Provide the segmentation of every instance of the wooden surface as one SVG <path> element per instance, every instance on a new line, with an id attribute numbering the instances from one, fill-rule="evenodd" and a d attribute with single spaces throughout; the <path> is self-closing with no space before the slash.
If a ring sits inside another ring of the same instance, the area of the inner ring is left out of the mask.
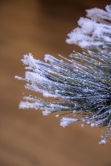
<path id="1" fill-rule="evenodd" d="M 0 3 L 0 166 L 111 166 L 111 137 L 106 145 L 100 146 L 98 142 L 102 133 L 100 128 L 91 128 L 87 126 L 85 128 L 81 128 L 79 123 L 77 124 L 71 125 L 65 129 L 59 126 L 60 119 L 55 117 L 55 115 L 51 115 L 46 117 L 43 117 L 40 111 L 30 110 L 19 110 L 18 106 L 23 97 L 22 92 L 25 92 L 24 87 L 24 82 L 15 80 L 14 75 L 24 76 L 24 68 L 21 61 L 24 54 L 31 52 L 35 58 L 43 60 L 44 54 L 48 53 L 54 55 L 61 54 L 67 57 L 76 47 L 73 45 L 66 45 L 65 40 L 67 35 L 71 30 L 77 26 L 77 21 L 80 17 L 85 15 L 85 9 L 96 7 L 103 8 L 105 5 L 110 3 L 110 1 L 92 1 L 94 0 L 84 1 L 77 0 L 77 2 L 69 0 L 46 1 L 28 0 L 20 0 L 16 1 L 12 0 L 1 0 Z"/>

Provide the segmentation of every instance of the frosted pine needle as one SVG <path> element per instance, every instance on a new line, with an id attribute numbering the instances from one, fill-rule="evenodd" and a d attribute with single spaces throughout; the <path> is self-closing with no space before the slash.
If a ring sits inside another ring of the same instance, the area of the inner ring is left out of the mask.
<path id="1" fill-rule="evenodd" d="M 47 115 L 51 113 L 57 113 L 57 116 L 63 116 L 61 120 L 60 125 L 64 127 L 76 122 L 82 121 L 82 126 L 86 125 L 90 125 L 92 127 L 97 126 L 102 127 L 106 127 L 106 133 L 104 134 L 100 144 L 105 144 L 108 138 L 111 134 L 111 6 L 106 5 L 106 11 L 95 8 L 96 9 L 87 10 L 87 16 L 91 19 L 85 18 L 81 18 L 78 23 L 80 27 L 72 31 L 68 36 L 67 42 L 72 44 L 76 44 L 82 47 L 83 51 L 82 53 L 74 52 L 71 54 L 69 58 L 65 58 L 59 54 L 59 58 L 56 58 L 48 54 L 44 56 L 45 62 L 40 61 L 35 59 L 31 54 L 25 55 L 22 61 L 26 66 L 25 78 L 23 78 L 16 76 L 17 79 L 23 80 L 27 82 L 24 88 L 37 92 L 41 93 L 45 97 L 50 97 L 56 99 L 60 99 L 52 102 L 42 99 L 38 99 L 37 97 L 29 95 L 30 96 L 24 96 L 24 101 L 20 102 L 19 108 L 24 109 L 33 108 L 31 109 L 42 110 L 43 115 Z M 82 116 L 79 118 L 73 118 L 78 114 Z"/>

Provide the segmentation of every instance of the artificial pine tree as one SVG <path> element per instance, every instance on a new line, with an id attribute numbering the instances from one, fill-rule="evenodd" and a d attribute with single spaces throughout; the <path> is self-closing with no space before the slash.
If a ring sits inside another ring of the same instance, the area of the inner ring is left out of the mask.
<path id="1" fill-rule="evenodd" d="M 75 51 L 71 54 L 69 58 L 66 58 L 60 55 L 58 59 L 50 55 L 45 55 L 45 62 L 40 61 L 35 59 L 31 54 L 25 55 L 22 61 L 26 66 L 25 79 L 17 76 L 15 77 L 20 80 L 24 80 L 27 82 L 25 86 L 27 89 L 38 92 L 43 94 L 44 97 L 50 97 L 55 99 L 59 99 L 52 102 L 47 100 L 39 99 L 37 97 L 29 95 L 30 96 L 24 96 L 24 101 L 20 102 L 19 108 L 24 109 L 33 108 L 31 109 L 42 110 L 43 115 L 47 115 L 55 112 L 58 114 L 55 116 L 63 116 L 59 124 L 64 127 L 70 124 L 75 122 L 82 121 L 82 126 L 87 125 L 103 127 L 106 127 L 106 131 L 100 144 L 105 144 L 108 138 L 111 134 L 111 5 L 106 5 L 106 11 L 96 8 L 87 11 L 87 18 L 81 18 L 78 22 L 79 27 L 75 29 L 68 35 L 70 37 L 65 41 L 70 44 L 77 44 L 83 49 L 83 53 L 79 53 Z M 79 115 L 78 114 L 82 116 L 79 118 L 75 118 L 75 115 Z"/>

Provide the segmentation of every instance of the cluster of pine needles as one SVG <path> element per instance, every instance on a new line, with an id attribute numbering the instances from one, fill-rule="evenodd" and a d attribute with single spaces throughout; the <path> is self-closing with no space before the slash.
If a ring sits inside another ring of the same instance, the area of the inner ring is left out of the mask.
<path id="1" fill-rule="evenodd" d="M 56 117 L 57 116 L 62 116 L 61 120 L 60 125 L 64 127 L 70 125 L 68 124 L 74 123 L 80 121 L 82 122 L 82 126 L 87 125 L 102 127 L 105 127 L 106 131 L 100 143 L 101 144 L 105 144 L 108 138 L 111 134 L 111 42 L 106 41 L 102 40 L 102 46 L 101 44 L 93 49 L 89 47 L 85 48 L 82 53 L 74 52 L 71 54 L 69 58 L 66 58 L 60 55 L 59 55 L 58 59 L 50 55 L 49 54 L 45 55 L 45 62 L 38 60 L 34 59 L 32 54 L 25 55 L 22 61 L 26 66 L 25 78 L 23 78 L 16 76 L 17 79 L 21 79 L 27 82 L 24 88 L 37 92 L 42 93 L 44 97 L 49 97 L 60 100 L 55 100 L 51 102 L 47 100 L 37 98 L 37 97 L 29 95 L 30 96 L 24 96 L 24 101 L 20 102 L 19 108 L 26 109 L 30 108 L 38 110 L 42 110 L 43 115 L 47 115 L 51 113 L 57 113 Z M 79 118 L 75 118 L 77 114 L 82 116 Z M 99 52 L 97 48 L 102 49 Z"/>

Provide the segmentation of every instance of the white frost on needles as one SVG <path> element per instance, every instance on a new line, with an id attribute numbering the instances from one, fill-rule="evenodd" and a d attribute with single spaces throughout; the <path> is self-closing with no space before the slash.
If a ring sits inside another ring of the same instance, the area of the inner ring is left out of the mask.
<path id="1" fill-rule="evenodd" d="M 76 122 L 80 120 L 73 118 L 64 117 L 61 119 L 60 126 L 64 127 L 68 126 L 68 125 Z"/>
<path id="2" fill-rule="evenodd" d="M 59 55 L 59 57 L 63 59 L 60 60 L 48 54 L 44 58 L 45 62 L 40 61 L 35 59 L 31 53 L 24 55 L 24 58 L 22 60 L 23 64 L 26 65 L 25 78 L 15 76 L 15 78 L 19 80 L 23 80 L 27 82 L 25 88 L 33 91 L 41 93 L 45 97 L 51 97 L 54 99 L 60 99 L 59 102 L 55 100 L 52 102 L 45 100 L 40 99 L 30 95 L 28 96 L 24 96 L 24 101 L 21 102 L 19 106 L 20 109 L 29 109 L 42 110 L 43 116 L 48 115 L 55 112 L 64 112 L 55 116 L 57 117 L 68 114 L 73 113 L 73 117 L 77 114 L 83 113 L 87 114 L 81 118 L 77 119 L 69 117 L 63 117 L 60 122 L 60 126 L 66 127 L 70 124 L 80 121 L 84 122 L 83 126 L 87 124 L 92 127 L 96 126 L 100 126 L 102 127 L 107 126 L 107 130 L 106 135 L 103 135 L 103 139 L 101 140 L 100 144 L 105 144 L 108 138 L 111 134 L 111 104 L 110 106 L 111 98 L 111 79 L 110 75 L 111 67 L 111 63 L 109 59 L 111 52 L 111 5 L 106 5 L 106 11 L 95 8 L 87 11 L 87 18 L 81 18 L 78 22 L 79 27 L 75 29 L 68 35 L 69 37 L 66 41 L 70 44 L 76 44 L 83 48 L 87 48 L 87 52 L 84 51 L 82 54 L 76 52 L 70 55 L 73 59 L 68 59 Z M 95 54 L 92 48 L 97 49 L 100 54 Z M 81 63 L 77 60 L 83 60 L 83 62 L 87 62 L 87 66 Z M 93 108 L 91 113 L 90 108 Z M 85 54 L 88 53 L 89 57 Z M 100 61 L 96 60 L 97 57 Z"/>
<path id="3" fill-rule="evenodd" d="M 97 50 L 99 47 L 99 51 L 103 51 L 104 49 L 104 43 L 107 42 L 111 42 L 111 5 L 107 5 L 106 7 L 106 11 L 105 11 L 101 9 L 96 8 L 88 10 L 86 10 L 87 14 L 88 15 L 86 16 L 90 18 L 81 18 L 80 19 L 78 22 L 79 27 L 74 29 L 71 33 L 68 34 L 69 39 L 66 39 L 66 42 L 69 44 L 74 44 L 78 45 L 82 48 L 95 48 L 96 46 Z"/>

